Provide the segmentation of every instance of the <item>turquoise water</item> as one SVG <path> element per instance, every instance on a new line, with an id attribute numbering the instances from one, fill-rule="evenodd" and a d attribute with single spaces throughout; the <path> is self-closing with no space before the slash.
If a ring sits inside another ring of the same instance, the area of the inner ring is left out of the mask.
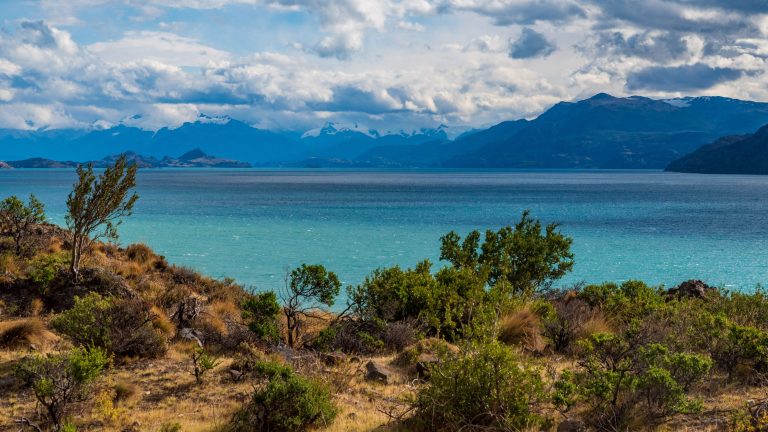
<path id="1" fill-rule="evenodd" d="M 259 290 L 279 287 L 285 269 L 303 263 L 323 263 L 348 284 L 356 283 L 376 267 L 394 265 L 411 266 L 425 257 L 438 262 L 440 236 L 453 229 L 463 233 L 473 229 L 496 228 L 516 222 L 522 209 L 530 209 L 536 218 L 562 223 L 561 230 L 574 238 L 575 269 L 561 284 L 640 279 L 656 284 L 672 285 L 691 278 L 739 289 L 751 289 L 768 279 L 768 177 L 691 175 L 642 171 L 504 171 L 478 172 L 456 171 L 221 170 L 141 170 L 138 178 L 140 199 L 133 215 L 121 229 L 121 243 L 146 242 L 172 262 L 188 265 L 215 277 L 230 276 Z M 52 221 L 62 223 L 66 196 L 75 177 L 72 171 L 44 170 L 16 170 L 0 172 L 0 196 L 36 194 L 47 206 Z"/>

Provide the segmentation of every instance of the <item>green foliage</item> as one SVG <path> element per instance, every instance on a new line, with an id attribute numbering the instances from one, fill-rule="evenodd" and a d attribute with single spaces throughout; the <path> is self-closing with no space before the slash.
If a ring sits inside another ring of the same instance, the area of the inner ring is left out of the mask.
<path id="1" fill-rule="evenodd" d="M 740 366 L 746 366 L 760 373 L 768 372 L 768 332 L 759 329 L 751 326 L 743 326 L 730 323 L 722 336 L 713 348 L 712 355 L 719 367 L 728 372 L 731 379 L 735 370 Z"/>
<path id="2" fill-rule="evenodd" d="M 40 293 L 45 293 L 60 271 L 64 269 L 69 259 L 69 254 L 62 252 L 60 253 L 41 255 L 36 257 L 30 261 L 30 267 L 28 273 L 30 279 L 37 287 Z"/>
<path id="3" fill-rule="evenodd" d="M 85 400 L 89 397 L 89 386 L 94 382 L 109 363 L 109 359 L 104 351 L 98 348 L 77 348 L 68 353 L 54 356 L 47 356 L 37 355 L 26 359 L 17 365 L 15 372 L 32 390 L 37 400 L 45 409 L 48 419 L 57 431 L 62 430 L 62 424 L 65 418 L 69 407 L 73 402 Z"/>
<path id="4" fill-rule="evenodd" d="M 63 424 L 61 428 L 61 432 L 77 432 L 77 427 L 74 423 L 68 422 L 67 422 Z"/>
<path id="5" fill-rule="evenodd" d="M 631 421 L 654 421 L 676 413 L 693 413 L 701 408 L 701 403 L 688 397 L 687 392 L 708 373 L 714 363 L 709 357 L 694 353 L 671 352 L 668 347 L 657 343 L 644 344 L 642 332 L 634 325 L 621 334 L 595 334 L 581 341 L 580 369 L 563 376 L 556 386 L 555 401 L 561 409 L 568 410 L 578 402 L 584 402 L 588 407 L 588 418 L 594 427 L 603 430 L 624 430 L 631 427 Z"/>
<path id="6" fill-rule="evenodd" d="M 618 285 L 611 283 L 606 283 L 598 285 L 590 285 L 586 287 L 579 293 L 579 297 L 592 306 L 601 308 L 605 314 L 622 322 L 628 323 L 635 319 L 644 318 L 663 307 L 667 304 L 660 288 L 653 288 L 640 281 L 630 280 Z"/>
<path id="7" fill-rule="evenodd" d="M 462 334 L 465 328 L 486 299 L 484 283 L 471 269 L 442 268 L 435 276 L 431 275 L 431 262 L 423 261 L 413 269 L 402 270 L 398 267 L 375 270 L 360 286 L 348 289 L 348 297 L 355 306 L 356 315 L 370 322 L 381 321 L 385 323 L 392 322 L 415 322 L 424 323 L 428 328 L 427 334 L 442 336 L 452 341 Z"/>
<path id="8" fill-rule="evenodd" d="M 92 292 L 83 297 L 75 296 L 73 307 L 63 312 L 52 320 L 53 327 L 62 333 L 70 337 L 76 345 L 87 346 L 92 345 L 103 348 L 109 348 L 112 344 L 109 331 L 112 326 L 109 311 L 113 304 L 112 299 L 103 297 L 96 293 Z"/>
<path id="9" fill-rule="evenodd" d="M 441 259 L 449 261 L 456 269 L 471 269 L 486 278 L 489 286 L 494 287 L 507 294 L 531 295 L 538 290 L 549 287 L 573 268 L 573 255 L 570 250 L 572 239 L 557 231 L 557 224 L 550 224 L 543 228 L 541 222 L 530 217 L 530 213 L 526 211 L 515 226 L 504 227 L 497 231 L 487 230 L 482 245 L 480 243 L 480 232 L 472 231 L 463 241 L 454 231 L 442 237 Z"/>
<path id="10" fill-rule="evenodd" d="M 97 178 L 92 165 L 77 167 L 77 174 L 78 179 L 67 199 L 67 208 L 68 212 L 65 218 L 71 237 L 72 251 L 70 269 L 76 282 L 79 277 L 79 271 L 82 255 L 91 241 L 100 238 L 104 238 L 115 241 L 118 237 L 117 228 L 122 222 L 121 218 L 131 215 L 133 207 L 139 197 L 132 192 L 136 184 L 137 165 L 128 165 L 125 155 L 119 157 L 115 164 L 109 167 Z"/>
<path id="11" fill-rule="evenodd" d="M 311 428 L 327 426 L 332 423 L 339 411 L 332 399 L 330 390 L 322 383 L 296 375 L 290 368 L 276 362 L 262 362 L 257 365 L 257 370 L 267 381 L 257 388 L 250 403 L 236 415 L 231 430 L 236 431 L 292 432 L 304 431 Z"/>
<path id="12" fill-rule="evenodd" d="M 20 255 L 27 254 L 31 252 L 33 229 L 35 225 L 45 223 L 46 217 L 43 204 L 34 195 L 30 195 L 27 205 L 17 197 L 13 196 L 9 197 L 0 202 L 0 229 L 3 234 L 9 236 L 13 239 L 16 255 Z"/>
<path id="13" fill-rule="evenodd" d="M 536 407 L 548 399 L 540 371 L 528 366 L 517 358 L 510 348 L 497 343 L 480 344 L 456 357 L 446 357 L 430 375 L 430 381 L 418 390 L 416 398 L 417 418 L 430 430 L 470 430 L 474 428 L 486 430 L 525 430 L 543 425 L 546 420 L 539 415 Z"/>
<path id="14" fill-rule="evenodd" d="M 193 365 L 193 373 L 198 384 L 201 384 L 206 373 L 219 365 L 220 361 L 217 357 L 213 356 L 204 349 L 200 347 L 195 347 L 191 352 L 191 358 Z"/>
<path id="15" fill-rule="evenodd" d="M 280 336 L 279 330 L 278 315 L 281 309 L 275 293 L 270 291 L 248 297 L 242 304 L 243 318 L 247 320 L 249 329 L 260 339 L 270 343 L 273 343 L 279 340 Z"/>
<path id="16" fill-rule="evenodd" d="M 155 358 L 165 353 L 167 349 L 167 341 L 165 335 L 152 324 L 156 316 L 151 312 L 150 305 L 140 300 L 108 298 L 92 292 L 83 297 L 75 297 L 73 307 L 63 312 L 52 320 L 53 327 L 71 338 L 76 345 L 85 346 L 93 345 L 105 349 L 109 352 L 122 357 L 130 357 Z"/>

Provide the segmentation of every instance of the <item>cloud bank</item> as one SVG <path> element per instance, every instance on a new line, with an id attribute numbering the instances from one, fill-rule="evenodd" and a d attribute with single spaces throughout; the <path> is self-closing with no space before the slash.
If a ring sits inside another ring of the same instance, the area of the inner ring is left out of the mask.
<path id="1" fill-rule="evenodd" d="M 768 59 L 768 5 L 761 0 L 400 0 L 72 0 L 36 0 L 29 3 L 2 2 L 3 29 L 0 33 L 0 127 L 21 129 L 85 127 L 126 122 L 150 129 L 177 125 L 202 113 L 231 115 L 262 127 L 303 130 L 332 119 L 388 129 L 430 126 L 441 123 L 463 127 L 487 125 L 505 119 L 534 116 L 559 100 L 584 97 L 601 91 L 625 96 L 637 92 L 652 96 L 715 94 L 746 99 L 768 100 L 768 79 L 764 73 Z"/>

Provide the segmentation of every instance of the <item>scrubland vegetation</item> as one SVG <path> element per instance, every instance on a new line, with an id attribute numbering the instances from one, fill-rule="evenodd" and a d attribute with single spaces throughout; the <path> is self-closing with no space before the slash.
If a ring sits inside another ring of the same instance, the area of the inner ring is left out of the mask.
<path id="1" fill-rule="evenodd" d="M 406 269 L 395 267 L 374 270 L 360 285 L 342 288 L 337 275 L 320 265 L 304 265 L 286 274 L 285 283 L 273 291 L 250 292 L 231 280 L 215 280 L 170 263 L 143 244 L 120 247 L 97 239 L 116 240 L 119 220 L 131 213 L 135 172 L 122 161 L 99 177 L 84 168 L 69 200 L 68 230 L 44 223 L 43 205 L 32 197 L 26 204 L 13 196 L 0 205 L 3 237 L 0 259 L 0 430 L 112 431 L 501 431 L 768 430 L 768 297 L 760 288 L 750 293 L 726 292 L 693 280 L 669 290 L 635 281 L 553 288 L 574 265 L 570 239 L 525 213 L 515 225 L 482 233 L 448 234 L 441 239 L 441 266 L 425 261 Z"/>

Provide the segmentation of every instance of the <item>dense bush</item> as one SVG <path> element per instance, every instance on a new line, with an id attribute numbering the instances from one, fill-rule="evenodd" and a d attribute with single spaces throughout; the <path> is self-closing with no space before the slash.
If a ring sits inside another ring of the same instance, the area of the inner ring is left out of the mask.
<path id="1" fill-rule="evenodd" d="M 69 258 L 68 254 L 64 253 L 41 255 L 30 261 L 28 273 L 30 279 L 35 285 L 40 293 L 45 293 L 51 284 L 56 278 L 59 273 L 66 268 Z"/>
<path id="2" fill-rule="evenodd" d="M 104 351 L 98 348 L 77 348 L 70 352 L 54 356 L 47 356 L 37 355 L 23 360 L 16 368 L 16 375 L 31 387 L 36 398 L 45 411 L 49 421 L 57 431 L 61 429 L 70 405 L 74 402 L 87 399 L 89 395 L 89 386 L 100 374 L 110 361 Z"/>
<path id="3" fill-rule="evenodd" d="M 546 420 L 538 411 L 547 397 L 541 371 L 527 365 L 508 348 L 498 343 L 491 343 L 478 346 L 455 357 L 448 357 L 439 365 L 439 373 L 432 373 L 429 383 L 420 388 L 416 397 L 417 420 L 430 430 L 523 430 L 544 424 Z"/>
<path id="4" fill-rule="evenodd" d="M 327 387 L 320 383 L 297 375 L 289 367 L 273 362 L 259 362 L 254 369 L 263 377 L 264 381 L 255 391 L 252 399 L 246 407 L 236 414 L 230 430 L 238 432 L 258 431 L 262 432 L 303 431 L 310 428 L 330 425 L 336 417 L 338 410 Z"/>
<path id="5" fill-rule="evenodd" d="M 111 324 L 109 317 L 109 311 L 112 306 L 112 300 L 95 293 L 90 293 L 83 297 L 75 297 L 73 307 L 63 312 L 52 320 L 53 327 L 60 332 L 70 337 L 76 345 L 87 346 L 93 345 L 104 348 L 111 348 L 111 343 L 109 331 Z"/>
<path id="6" fill-rule="evenodd" d="M 260 339 L 270 343 L 276 343 L 280 338 L 278 315 L 281 309 L 275 293 L 271 291 L 251 296 L 242 303 L 243 318 L 247 320 L 249 329 Z"/>
<path id="7" fill-rule="evenodd" d="M 707 374 L 712 366 L 712 360 L 707 356 L 692 353 L 672 352 L 666 346 L 655 343 L 647 343 L 647 337 L 642 330 L 633 326 L 621 334 L 594 334 L 580 342 L 579 368 L 571 373 L 564 374 L 557 386 L 556 403 L 566 411 L 578 403 L 586 404 L 589 423 L 599 430 L 627 430 L 637 426 L 634 422 L 646 423 L 656 421 L 675 413 L 690 413 L 700 409 L 700 403 L 688 397 L 688 391 Z"/>
<path id="8" fill-rule="evenodd" d="M 557 224 L 551 224 L 543 227 L 540 221 L 531 218 L 529 212 L 525 211 L 517 225 L 504 227 L 497 231 L 487 230 L 482 245 L 480 243 L 480 233 L 476 231 L 471 232 L 463 239 L 453 231 L 442 238 L 441 259 L 448 260 L 456 269 L 472 269 L 478 274 L 486 277 L 488 285 L 499 289 L 508 294 L 529 296 L 539 290 L 550 287 L 552 283 L 568 273 L 573 267 L 573 255 L 570 250 L 572 239 L 559 233 Z"/>
<path id="9" fill-rule="evenodd" d="M 161 322 L 157 322 L 157 315 L 153 313 L 150 305 L 140 300 L 108 298 L 95 293 L 90 293 L 84 297 L 75 297 L 73 308 L 63 312 L 52 321 L 54 328 L 71 338 L 75 344 L 83 346 L 95 346 L 103 348 L 117 356 L 154 358 L 163 355 L 167 349 L 167 336 Z"/>
<path id="10" fill-rule="evenodd" d="M 470 270 L 460 270 L 453 268 L 444 268 L 435 275 L 431 274 L 431 262 L 425 261 L 420 263 L 413 269 L 402 270 L 398 267 L 376 270 L 360 285 L 349 289 L 348 297 L 355 306 L 355 314 L 363 320 L 371 322 L 381 321 L 386 323 L 409 322 L 415 327 L 426 327 L 428 335 L 433 335 L 453 340 L 463 335 L 466 325 L 473 319 L 473 314 L 486 299 L 486 292 L 481 279 Z"/>

